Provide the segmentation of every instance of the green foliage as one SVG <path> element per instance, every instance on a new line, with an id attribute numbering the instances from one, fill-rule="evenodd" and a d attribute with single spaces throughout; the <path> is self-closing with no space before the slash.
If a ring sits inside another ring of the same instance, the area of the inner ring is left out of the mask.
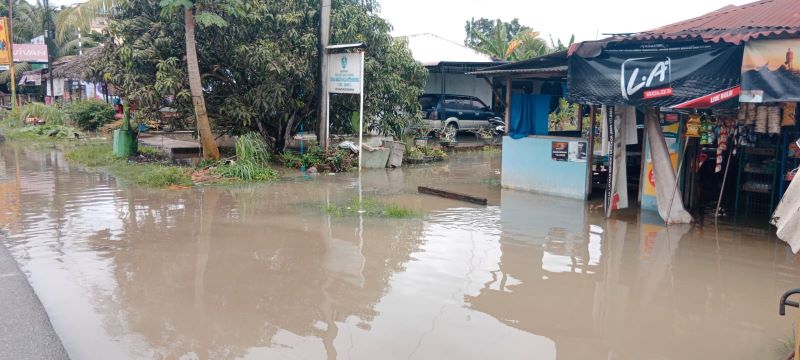
<path id="1" fill-rule="evenodd" d="M 65 111 L 71 120 L 81 129 L 87 131 L 95 131 L 103 125 L 109 122 L 113 121 L 115 112 L 113 106 L 102 101 L 96 100 L 85 100 L 70 103 L 66 106 Z"/>
<path id="2" fill-rule="evenodd" d="M 307 168 L 316 167 L 319 172 L 348 172 L 352 167 L 356 156 L 352 154 L 349 150 L 339 149 L 330 149 L 326 151 L 317 146 L 308 149 L 308 151 L 302 154 L 297 154 L 289 152 L 285 152 L 280 155 L 282 161 L 287 167 L 294 168 Z"/>
<path id="3" fill-rule="evenodd" d="M 14 122 L 14 126 L 22 126 L 27 118 L 35 118 L 44 120 L 45 124 L 52 125 L 64 125 L 64 113 L 59 109 L 57 107 L 40 103 L 29 103 L 11 110 L 6 117 Z"/>
<path id="4" fill-rule="evenodd" d="M 235 143 L 236 156 L 238 161 L 244 161 L 251 162 L 254 164 L 264 166 L 269 163 L 270 155 L 267 145 L 260 134 L 253 132 L 240 136 Z"/>
<path id="5" fill-rule="evenodd" d="M 283 151 L 287 141 L 301 125 L 310 130 L 316 128 L 316 112 L 318 76 L 318 2 L 311 0 L 262 0 L 220 1 L 198 0 L 193 4 L 204 13 L 214 14 L 206 21 L 198 14 L 197 44 L 208 112 L 216 127 L 235 134 L 259 130 L 272 151 Z M 165 98 L 175 99 L 171 105 L 185 117 L 193 113 L 185 66 L 183 18 L 179 11 L 162 11 L 161 1 L 143 0 L 121 0 L 108 29 L 116 41 L 107 43 L 103 71 L 108 79 L 125 97 L 137 102 L 140 111 L 156 113 Z M 423 90 L 427 75 L 424 67 L 414 61 L 403 40 L 395 40 L 390 35 L 391 26 L 377 15 L 377 3 L 372 0 L 338 0 L 333 2 L 331 43 L 349 43 L 362 42 L 367 44 L 365 121 L 368 128 L 396 136 L 408 125 L 419 118 L 418 96 Z M 350 96 L 333 96 L 331 118 L 334 128 L 350 128 L 350 114 L 358 109 L 357 98 Z M 177 0 L 168 0 L 165 5 L 175 6 Z M 220 18 L 226 23 L 226 27 L 201 25 L 221 25 Z"/>
<path id="6" fill-rule="evenodd" d="M 364 199 L 360 202 L 358 198 L 354 198 L 348 203 L 341 205 L 330 204 L 324 208 L 325 212 L 331 215 L 342 217 L 349 216 L 354 216 L 360 214 L 370 217 L 399 218 L 417 218 L 422 216 L 421 212 L 410 209 L 394 204 L 387 204 L 371 199 Z"/>
<path id="7" fill-rule="evenodd" d="M 517 18 L 509 22 L 505 22 L 500 19 L 492 20 L 482 18 L 477 20 L 473 19 L 467 22 L 465 29 L 466 33 L 465 44 L 478 51 L 486 54 L 497 60 L 514 61 L 522 61 L 551 53 L 558 50 L 548 46 L 547 42 L 539 37 L 539 33 L 531 28 L 520 24 Z"/>
<path id="8" fill-rule="evenodd" d="M 39 126 L 29 126 L 7 130 L 6 134 L 9 138 L 19 140 L 45 141 L 60 140 L 66 140 L 75 139 L 77 133 L 80 137 L 80 133 L 74 128 L 62 125 L 41 125 Z"/>
<path id="9" fill-rule="evenodd" d="M 549 127 L 549 131 L 562 131 L 577 130 L 577 120 L 579 115 L 580 105 L 576 104 L 570 104 L 567 100 L 562 98 L 563 99 L 559 99 L 559 105 L 556 110 L 548 115 Z"/>
<path id="10" fill-rule="evenodd" d="M 67 159 L 74 162 L 90 168 L 103 168 L 127 183 L 156 188 L 165 187 L 173 185 L 182 186 L 191 186 L 192 182 L 189 173 L 189 169 L 181 167 L 149 163 L 145 164 L 133 163 L 114 157 L 111 147 L 107 144 L 91 145 L 77 147 L 66 154 Z"/>
<path id="11" fill-rule="evenodd" d="M 237 159 L 234 163 L 219 165 L 214 170 L 215 173 L 226 178 L 232 178 L 245 181 L 270 181 L 278 179 L 278 173 L 269 167 L 269 152 L 266 144 L 261 136 L 257 133 L 249 133 L 239 137 L 236 142 L 235 146 Z"/>

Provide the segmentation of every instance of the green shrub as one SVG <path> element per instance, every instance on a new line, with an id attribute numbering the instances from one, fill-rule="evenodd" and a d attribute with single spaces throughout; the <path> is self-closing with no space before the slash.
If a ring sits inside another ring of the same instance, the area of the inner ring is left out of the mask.
<path id="1" fill-rule="evenodd" d="M 285 166 L 291 168 L 304 168 L 317 167 L 320 172 L 330 171 L 333 172 L 346 172 L 353 166 L 356 156 L 347 150 L 341 149 L 332 149 L 326 151 L 317 146 L 309 148 L 307 152 L 303 154 L 298 154 L 287 152 L 281 154 L 281 159 Z"/>
<path id="2" fill-rule="evenodd" d="M 115 112 L 113 106 L 102 101 L 96 100 L 85 100 L 71 103 L 67 105 L 65 110 L 70 120 L 74 122 L 80 129 L 87 131 L 95 131 L 106 123 L 113 121 Z"/>
<path id="3" fill-rule="evenodd" d="M 258 165 L 267 166 L 270 158 L 269 150 L 266 143 L 260 134 L 252 132 L 241 136 L 237 140 L 235 144 L 236 156 L 238 161 L 244 161 L 251 162 Z"/>

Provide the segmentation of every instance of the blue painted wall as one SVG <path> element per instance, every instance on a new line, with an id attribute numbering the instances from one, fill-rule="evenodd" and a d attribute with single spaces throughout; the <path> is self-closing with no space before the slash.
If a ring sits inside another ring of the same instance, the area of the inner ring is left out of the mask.
<path id="1" fill-rule="evenodd" d="M 545 136 L 533 136 L 515 140 L 507 136 L 503 140 L 501 185 L 506 188 L 577 199 L 586 199 L 587 177 L 587 162 L 566 162 L 552 160 L 552 141 L 577 141 L 577 138 L 564 138 Z"/>

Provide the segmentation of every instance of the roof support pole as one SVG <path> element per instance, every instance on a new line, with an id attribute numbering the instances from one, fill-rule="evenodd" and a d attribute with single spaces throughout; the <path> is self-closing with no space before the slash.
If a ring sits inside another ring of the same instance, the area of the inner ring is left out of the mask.
<path id="1" fill-rule="evenodd" d="M 506 82 L 505 107 L 504 122 L 505 120 L 505 132 L 507 136 L 510 131 L 510 119 L 511 103 L 511 99 L 512 81 L 511 77 L 507 77 Z"/>

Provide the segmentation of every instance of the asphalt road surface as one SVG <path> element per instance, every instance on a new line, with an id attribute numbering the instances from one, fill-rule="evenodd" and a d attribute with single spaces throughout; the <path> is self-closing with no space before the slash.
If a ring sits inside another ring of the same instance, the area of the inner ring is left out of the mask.
<path id="1" fill-rule="evenodd" d="M 41 303 L 14 259 L 4 245 L 0 244 L 0 359 L 51 360 L 69 359 L 64 347 L 56 334 L 46 313 Z"/>

